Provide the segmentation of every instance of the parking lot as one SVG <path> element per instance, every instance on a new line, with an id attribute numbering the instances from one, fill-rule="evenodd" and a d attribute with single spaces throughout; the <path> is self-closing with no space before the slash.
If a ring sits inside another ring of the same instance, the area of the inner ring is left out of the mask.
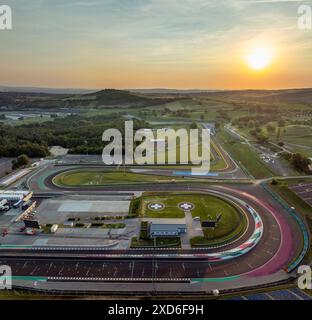
<path id="1" fill-rule="evenodd" d="M 43 200 L 39 207 L 37 208 L 36 213 L 37 218 L 39 219 L 41 224 L 48 224 L 63 223 L 72 218 L 81 219 L 81 220 L 90 218 L 103 217 L 128 216 L 130 201 L 128 198 L 116 197 L 98 196 L 78 196 L 80 197 L 71 196 L 69 197 L 61 197 L 53 199 L 49 199 Z"/>
<path id="2" fill-rule="evenodd" d="M 41 230 L 37 230 L 34 236 L 26 235 L 25 232 L 21 231 L 24 225 L 23 221 L 13 222 L 22 212 L 21 208 L 16 209 L 12 208 L 8 211 L 4 211 L 0 213 L 0 218 L 1 228 L 8 228 L 8 234 L 0 239 L 0 243 L 4 245 L 60 245 L 83 246 L 88 245 L 93 246 L 107 246 L 122 249 L 127 249 L 130 245 L 131 238 L 138 235 L 140 222 L 136 219 L 122 219 L 121 217 L 127 216 L 129 211 L 130 200 L 129 196 L 109 195 L 101 195 L 97 196 L 91 195 L 82 196 L 72 195 L 70 196 L 63 196 L 55 198 L 37 199 L 38 205 L 33 212 L 33 218 L 38 221 L 41 226 Z M 55 233 L 48 232 L 50 226 L 56 224 L 59 226 Z"/>

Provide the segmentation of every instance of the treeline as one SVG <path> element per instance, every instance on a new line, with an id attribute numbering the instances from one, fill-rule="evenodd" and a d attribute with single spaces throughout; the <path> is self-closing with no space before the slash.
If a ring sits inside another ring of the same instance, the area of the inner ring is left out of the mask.
<path id="1" fill-rule="evenodd" d="M 295 153 L 293 154 L 283 154 L 283 157 L 290 162 L 290 164 L 298 171 L 307 174 L 311 174 L 312 171 L 310 170 L 311 160 L 305 156 L 299 153 Z"/>
<path id="2" fill-rule="evenodd" d="M 280 117 L 275 116 L 277 115 L 265 115 L 255 114 L 253 115 L 248 115 L 237 118 L 232 121 L 233 124 L 238 126 L 239 127 L 250 127 L 248 128 L 258 127 L 267 123 L 274 121 L 278 121 L 278 126 L 282 128 L 285 124 L 285 121 Z"/>
<path id="3" fill-rule="evenodd" d="M 27 141 L 20 142 L 12 141 L 11 139 L 8 141 L 2 141 L 1 145 L 0 146 L 0 156 L 3 157 L 17 157 L 22 154 L 24 154 L 31 158 L 40 158 L 45 157 L 49 155 L 49 150 L 47 146 L 41 145 Z"/>
<path id="4" fill-rule="evenodd" d="M 108 116 L 104 115 L 89 118 L 78 115 L 71 115 L 65 118 L 57 118 L 52 121 L 40 123 L 25 124 L 17 127 L 0 123 L 0 135 L 1 139 L 0 150 L 0 156 L 5 157 L 15 157 L 24 154 L 31 158 L 44 157 L 49 156 L 49 147 L 57 145 L 69 149 L 69 152 L 75 154 L 101 154 L 104 146 L 102 139 L 103 131 L 110 128 L 117 128 L 124 134 L 124 121 L 120 113 L 114 113 Z M 137 130 L 141 128 L 147 127 L 147 122 L 139 120 L 134 120 L 134 129 Z"/>

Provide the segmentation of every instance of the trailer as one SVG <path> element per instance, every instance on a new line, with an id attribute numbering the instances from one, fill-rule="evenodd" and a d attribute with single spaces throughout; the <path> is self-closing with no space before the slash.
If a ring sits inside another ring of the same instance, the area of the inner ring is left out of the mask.
<path id="1" fill-rule="evenodd" d="M 13 204 L 13 208 L 17 209 L 18 208 L 22 205 L 23 201 L 22 199 Z"/>

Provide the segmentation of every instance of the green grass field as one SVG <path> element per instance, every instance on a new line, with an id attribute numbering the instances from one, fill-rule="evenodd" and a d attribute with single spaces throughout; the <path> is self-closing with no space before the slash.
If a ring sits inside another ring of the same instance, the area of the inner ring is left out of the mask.
<path id="1" fill-rule="evenodd" d="M 307 156 L 311 157 L 312 155 L 312 127 L 310 126 L 298 125 L 290 125 L 286 127 L 285 126 L 284 132 L 280 140 L 283 141 L 292 152 L 300 152 Z"/>
<path id="2" fill-rule="evenodd" d="M 114 171 L 107 171 L 99 169 L 82 169 L 78 170 L 72 170 L 58 175 L 54 178 L 53 182 L 57 185 L 65 187 L 86 186 L 100 186 L 112 184 L 120 184 L 143 183 L 172 182 L 176 180 L 181 180 L 183 179 L 174 177 L 174 178 L 162 176 L 152 175 L 148 175 L 128 172 Z"/>
<path id="3" fill-rule="evenodd" d="M 266 178 L 274 176 L 274 173 L 262 162 L 257 153 L 252 150 L 247 144 L 244 144 L 230 136 L 228 133 L 223 130 L 219 130 L 218 136 L 220 140 L 225 148 L 233 157 L 239 164 L 242 164 L 245 169 L 254 177 L 258 179 L 262 178 Z"/>
<path id="4" fill-rule="evenodd" d="M 269 138 L 272 142 L 276 143 L 280 142 L 284 142 L 288 149 L 292 152 L 299 152 L 307 156 L 312 157 L 312 127 L 307 125 L 297 125 L 289 124 L 282 128 L 281 127 L 281 131 L 280 137 L 277 137 L 277 129 L 278 125 L 276 121 L 273 121 L 266 124 L 261 127 L 261 133 Z M 252 141 L 256 140 L 250 133 L 251 128 L 245 127 L 247 128 L 236 128 L 242 135 Z M 274 131 L 267 131 L 267 125 L 272 125 L 275 129 Z"/>
<path id="5" fill-rule="evenodd" d="M 169 194 L 148 192 L 143 194 L 139 210 L 139 216 L 151 218 L 183 218 L 185 215 L 183 211 L 177 207 L 180 202 L 191 202 L 196 207 L 192 211 L 192 217 L 200 217 L 201 221 L 207 220 L 208 216 L 212 219 L 216 219 L 218 214 L 222 212 L 222 217 L 218 225 L 214 230 L 206 228 L 203 229 L 204 237 L 199 237 L 192 239 L 192 246 L 201 245 L 215 245 L 221 243 L 237 236 L 243 231 L 247 223 L 245 216 L 240 212 L 231 204 L 224 200 L 210 195 L 191 193 L 180 193 L 174 192 Z M 155 211 L 148 208 L 149 203 L 156 203 L 161 201 L 165 206 L 164 210 Z"/>
<path id="6" fill-rule="evenodd" d="M 181 246 L 181 241 L 179 237 L 158 237 L 154 239 L 139 239 L 135 237 L 131 239 L 131 248 L 148 247 L 162 247 L 169 248 L 171 247 L 176 248 L 180 248 Z"/>

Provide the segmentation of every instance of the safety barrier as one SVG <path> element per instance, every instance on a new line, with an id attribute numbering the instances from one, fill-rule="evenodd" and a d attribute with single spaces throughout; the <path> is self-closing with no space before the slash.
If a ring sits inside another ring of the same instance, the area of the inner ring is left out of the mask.
<path id="1" fill-rule="evenodd" d="M 289 207 L 285 200 L 284 200 L 270 189 L 265 183 L 261 183 L 261 187 L 266 191 L 293 217 L 298 224 L 301 230 L 303 237 L 303 248 L 300 254 L 294 261 L 289 264 L 286 270 L 289 274 L 291 272 L 301 263 L 305 256 L 309 248 L 310 239 L 309 235 L 309 231 L 307 229 L 306 225 L 303 220 L 297 212 L 293 209 Z"/>

